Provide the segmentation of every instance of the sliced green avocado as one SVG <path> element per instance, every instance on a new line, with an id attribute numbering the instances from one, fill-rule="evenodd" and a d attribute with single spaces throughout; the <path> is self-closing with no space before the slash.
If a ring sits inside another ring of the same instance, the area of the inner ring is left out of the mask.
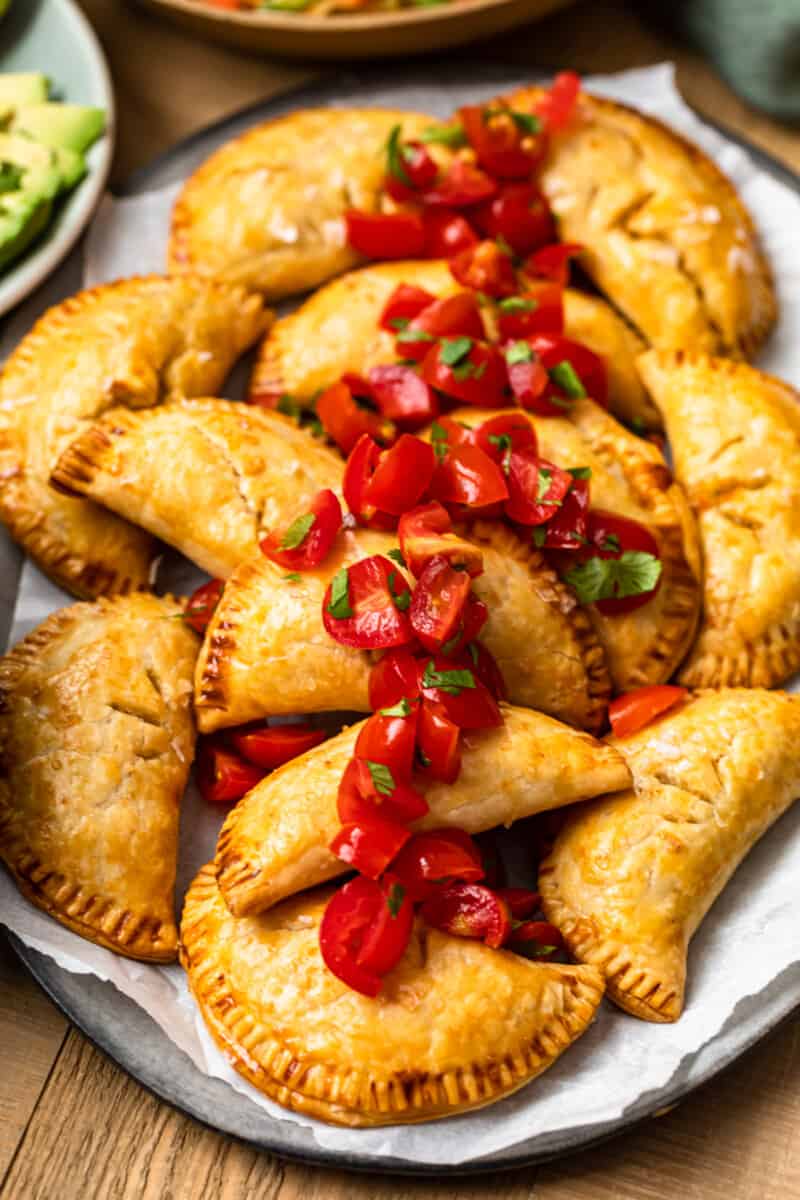
<path id="1" fill-rule="evenodd" d="M 63 187 L 63 178 L 57 162 L 57 151 L 26 138 L 0 132 L 0 199 L 5 199 L 18 191 L 39 198 L 52 199 Z"/>
<path id="2" fill-rule="evenodd" d="M 0 74 L 0 106 L 18 108 L 23 106 L 40 104 L 47 101 L 49 93 L 49 81 L 45 75 L 37 72 L 28 72 L 24 73 L 6 73 Z"/>
<path id="3" fill-rule="evenodd" d="M 9 263 L 20 255 L 48 225 L 52 210 L 52 199 L 48 197 L 38 197 L 32 193 L 19 191 L 0 196 L 0 269 L 4 269 Z"/>
<path id="4" fill-rule="evenodd" d="M 59 147 L 54 149 L 55 163 L 60 172 L 64 190 L 71 190 L 82 180 L 88 170 L 84 155 L 66 147 Z"/>
<path id="5" fill-rule="evenodd" d="M 65 148 L 82 153 L 101 135 L 105 127 L 105 112 L 101 109 L 64 103 L 50 102 L 28 105 L 17 110 L 11 124 L 11 132 L 23 133 L 50 148 Z"/>

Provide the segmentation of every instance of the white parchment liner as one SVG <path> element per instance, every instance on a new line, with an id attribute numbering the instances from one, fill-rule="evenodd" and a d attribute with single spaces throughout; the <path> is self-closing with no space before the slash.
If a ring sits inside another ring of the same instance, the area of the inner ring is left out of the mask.
<path id="1" fill-rule="evenodd" d="M 95 974 L 137 1002 L 204 1073 L 220 1078 L 275 1117 L 309 1126 L 321 1147 L 352 1153 L 384 1154 L 444 1166 L 463 1162 L 511 1147 L 535 1134 L 613 1121 L 641 1097 L 662 1088 L 722 1030 L 739 1002 L 758 995 L 800 956 L 800 926 L 796 911 L 800 865 L 800 809 L 798 805 L 755 849 L 707 918 L 691 948 L 687 1010 L 676 1025 L 658 1026 L 637 1021 L 605 1003 L 593 1027 L 545 1076 L 509 1099 L 477 1113 L 428 1125 L 348 1132 L 288 1112 L 264 1098 L 233 1071 L 211 1041 L 197 1013 L 180 967 L 159 968 L 130 962 L 77 937 L 22 900 L 6 873 L 0 872 L 0 920 L 24 941 L 71 972 Z M 680 99 L 669 63 L 657 67 L 586 80 L 587 88 L 633 104 L 660 117 L 703 146 L 733 180 L 755 217 L 777 279 L 783 317 L 759 364 L 800 387 L 800 198 L 761 170 L 742 149 L 699 121 Z M 86 245 L 86 284 L 163 268 L 169 210 L 176 189 L 172 187 L 132 198 L 104 201 Z M 212 856 L 220 815 L 200 801 L 192 785 L 183 805 L 178 894 L 180 899 L 196 870 Z M 68 599 L 28 562 L 23 571 L 10 641 L 16 641 Z M 184 591 L 191 580 L 185 564 L 170 565 L 164 583 Z M 451 98 L 439 97 L 430 109 L 446 113 Z M 413 102 L 425 109 L 435 84 Z"/>

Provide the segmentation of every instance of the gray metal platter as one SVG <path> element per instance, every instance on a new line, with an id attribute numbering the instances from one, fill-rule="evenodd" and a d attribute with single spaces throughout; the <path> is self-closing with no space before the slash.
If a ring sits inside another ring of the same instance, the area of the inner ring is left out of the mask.
<path id="1" fill-rule="evenodd" d="M 12 936 L 11 941 L 21 959 L 54 1002 L 93 1043 L 152 1093 L 206 1125 L 278 1156 L 299 1161 L 360 1171 L 437 1176 L 497 1172 L 542 1162 L 602 1141 L 663 1110 L 714 1077 L 800 1008 L 800 963 L 793 965 L 760 994 L 741 1003 L 723 1029 L 698 1054 L 687 1058 L 664 1087 L 639 1097 L 619 1118 L 602 1124 L 578 1125 L 551 1134 L 536 1134 L 511 1149 L 450 1168 L 392 1157 L 336 1152 L 320 1148 L 308 1127 L 274 1119 L 222 1081 L 205 1076 L 135 1003 L 95 977 L 68 973 Z M 122 194 L 133 195 L 183 179 L 219 145 L 256 123 L 305 106 L 354 104 L 423 109 L 444 115 L 469 97 L 481 98 L 521 83 L 520 70 L 463 62 L 428 63 L 422 68 L 341 74 L 255 105 L 184 140 L 131 178 Z M 2 329 L 3 356 L 47 306 L 80 289 L 81 261 L 79 248 Z M 22 557 L 0 531 L 0 637 L 5 641 L 11 621 Z M 800 193 L 800 178 L 756 148 L 743 142 L 762 168 Z"/>

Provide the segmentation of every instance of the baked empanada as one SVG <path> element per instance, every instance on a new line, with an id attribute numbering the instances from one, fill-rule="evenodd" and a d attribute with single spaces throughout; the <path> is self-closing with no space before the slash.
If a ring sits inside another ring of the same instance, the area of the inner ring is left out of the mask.
<path id="1" fill-rule="evenodd" d="M 632 770 L 635 789 L 580 807 L 570 817 L 540 870 L 539 883 L 546 915 L 560 928 L 574 956 L 604 971 L 609 996 L 630 1013 L 651 1021 L 675 1021 L 683 1009 L 688 943 L 711 905 L 751 847 L 800 794 L 800 699 L 779 692 L 735 689 L 702 693 L 629 738 L 615 742 Z"/>
<path id="2" fill-rule="evenodd" d="M 154 276 L 122 281 L 81 292 L 46 312 L 6 362 L 0 381 L 0 515 L 12 536 L 48 575 L 72 593 L 89 596 L 148 586 L 154 549 L 151 539 L 104 509 L 56 494 L 47 481 L 60 452 L 81 430 L 86 422 L 114 405 L 143 408 L 175 395 L 209 394 L 220 387 L 236 358 L 264 329 L 266 320 L 260 299 L 236 288 L 189 276 L 174 279 Z"/>
<path id="3" fill-rule="evenodd" d="M 250 384 L 250 397 L 288 395 L 303 404 L 318 391 L 337 381 L 344 372 L 366 373 L 371 366 L 397 361 L 394 335 L 379 328 L 379 317 L 388 298 L 399 283 L 411 283 L 440 298 L 461 290 L 444 260 L 379 263 L 348 273 L 317 291 L 298 310 L 274 324 L 261 346 Z M 608 367 L 610 407 L 624 420 L 639 420 L 649 427 L 660 428 L 660 417 L 636 372 L 635 356 L 645 348 L 639 336 L 601 299 L 569 288 L 564 293 L 566 335 L 584 343 L 603 357 Z M 489 310 L 484 308 L 487 330 L 491 332 Z"/>
<path id="4" fill-rule="evenodd" d="M 752 358 L 776 321 L 777 306 L 770 273 L 751 218 L 730 181 L 700 149 L 657 120 L 620 103 L 582 93 L 576 117 L 562 133 L 554 135 L 538 180 L 559 222 L 560 238 L 584 245 L 581 264 L 611 301 L 655 347 L 690 349 Z M 542 87 L 530 87 L 510 97 L 513 109 L 532 110 L 543 93 Z"/>
<path id="5" fill-rule="evenodd" d="M 185 624 L 178 602 L 141 593 L 75 605 L 54 613 L 0 661 L 0 852 L 24 896 L 81 936 L 126 956 L 149 961 L 168 961 L 176 957 L 177 937 L 173 906 L 180 803 L 193 757 L 195 736 L 191 710 L 191 682 L 198 640 Z"/>
<path id="6" fill-rule="evenodd" d="M 415 779 L 415 785 L 425 796 L 431 811 L 413 827 L 422 829 L 451 825 L 476 833 L 535 814 L 629 786 L 630 773 L 618 751 L 535 711 L 504 705 L 502 727 L 478 733 L 463 732 L 462 770 L 455 785 Z M 265 778 L 242 799 L 225 821 L 217 847 L 216 863 L 220 886 L 231 912 L 242 916 L 262 911 L 289 895 L 339 875 L 349 868 L 328 849 L 340 825 L 337 809 L 338 786 L 362 724 L 351 727 Z"/>
<path id="7" fill-rule="evenodd" d="M 434 119 L 417 113 L 377 109 L 328 109 L 301 110 L 257 126 L 221 147 L 191 175 L 174 205 L 169 248 L 170 272 L 194 271 L 246 286 L 272 299 L 307 290 L 358 264 L 360 256 L 348 246 L 344 218 L 347 209 L 377 210 L 386 169 L 385 145 L 393 126 L 400 124 L 405 138 L 416 138 Z M 444 146 L 429 147 L 436 158 L 445 159 L 452 154 Z"/>
<path id="8" fill-rule="evenodd" d="M 169 543 L 214 576 L 227 578 L 239 563 L 255 553 L 264 531 L 288 524 L 320 489 L 327 487 L 339 491 L 342 477 L 342 458 L 279 413 L 221 399 L 193 399 L 137 411 L 115 408 L 86 430 L 64 450 L 50 478 L 58 489 L 96 501 Z"/>
<path id="9" fill-rule="evenodd" d="M 259 552 L 241 564 L 232 575 L 206 633 L 197 668 L 195 702 L 200 730 L 206 732 L 272 715 L 343 710 L 368 711 L 368 675 L 377 655 L 340 645 L 325 632 L 321 617 L 325 589 L 339 568 L 373 554 L 386 554 L 398 545 L 396 535 L 368 530 L 344 531 L 323 566 L 293 579 Z M 475 593 L 488 604 L 489 618 L 480 636 L 500 664 L 512 702 L 533 707 L 574 725 L 596 731 L 604 721 L 611 685 L 604 655 L 586 613 L 535 550 L 529 549 L 499 522 L 483 522 L 471 528 L 470 537 L 482 546 L 485 572 L 473 582 Z"/>
<path id="10" fill-rule="evenodd" d="M 672 447 L 676 477 L 684 487 L 697 518 L 704 560 L 704 612 L 698 637 L 680 671 L 680 681 L 690 686 L 775 686 L 800 669 L 800 396 L 790 386 L 745 365 L 697 354 L 649 352 L 639 360 L 641 370 L 663 412 Z"/>
<path id="11" fill-rule="evenodd" d="M 187 894 L 181 925 L 181 957 L 195 998 L 213 1038 L 236 1070 L 258 1089 L 287 1108 L 339 1125 L 372 1126 L 432 1120 L 487 1105 L 517 1090 L 551 1065 L 589 1026 L 603 995 L 602 975 L 593 968 L 531 962 L 512 953 L 490 949 L 476 941 L 448 936 L 418 920 L 403 958 L 384 979 L 381 995 L 373 1000 L 353 991 L 327 970 L 320 953 L 318 928 L 330 891 L 326 889 L 289 900 L 266 915 L 235 919 L 223 903 L 211 864 L 200 871 Z"/>
<path id="12" fill-rule="evenodd" d="M 663 682 L 670 678 L 690 646 L 696 630 L 700 604 L 700 563 L 697 530 L 681 486 L 675 484 L 661 452 L 651 443 L 630 433 L 603 409 L 587 398 L 572 402 L 567 416 L 543 418 L 516 408 L 513 412 L 529 417 L 536 431 L 540 455 L 564 468 L 590 467 L 591 506 L 636 520 L 648 528 L 658 544 L 662 563 L 661 585 L 653 598 L 640 608 L 624 614 L 605 615 L 589 604 L 584 610 L 604 648 L 615 691 Z M 498 412 L 471 408 L 459 409 L 449 415 L 470 426 L 477 425 Z"/>

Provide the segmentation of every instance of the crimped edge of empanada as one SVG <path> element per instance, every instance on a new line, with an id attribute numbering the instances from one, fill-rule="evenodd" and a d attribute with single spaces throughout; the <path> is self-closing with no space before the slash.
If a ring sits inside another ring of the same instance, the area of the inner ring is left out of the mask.
<path id="1" fill-rule="evenodd" d="M 0 786 L 0 856 L 13 876 L 23 896 L 60 923 L 91 942 L 135 960 L 154 962 L 170 962 L 176 960 L 178 945 L 178 931 L 174 920 L 166 922 L 119 905 L 111 898 L 99 895 L 79 882 L 68 878 L 45 862 L 20 838 L 13 834 L 14 814 L 12 806 L 4 802 L 4 789 Z M 54 611 L 35 629 L 0 659 L 0 756 L 2 752 L 2 724 L 9 697 L 17 682 L 48 645 L 69 630 L 80 618 L 81 604 Z M 130 600 L 122 596 L 100 597 L 94 604 L 108 609 Z M 187 598 L 165 595 L 158 598 L 183 610 Z"/>
<path id="2" fill-rule="evenodd" d="M 276 1032 L 261 1025 L 233 994 L 213 953 L 217 934 L 210 919 L 219 891 L 212 863 L 200 870 L 187 894 L 181 923 L 180 960 L 187 973 L 190 987 L 212 1037 L 234 1068 L 260 1091 L 286 1108 L 340 1125 L 363 1126 L 420 1122 L 483 1107 L 519 1089 L 547 1069 L 589 1026 L 604 992 L 602 976 L 591 967 L 563 967 L 569 983 L 563 1012 L 549 1014 L 535 1041 L 506 1056 L 437 1075 L 397 1075 L 390 1081 L 370 1079 L 369 1064 L 354 1064 L 348 1077 L 324 1063 L 300 1059 Z"/>

